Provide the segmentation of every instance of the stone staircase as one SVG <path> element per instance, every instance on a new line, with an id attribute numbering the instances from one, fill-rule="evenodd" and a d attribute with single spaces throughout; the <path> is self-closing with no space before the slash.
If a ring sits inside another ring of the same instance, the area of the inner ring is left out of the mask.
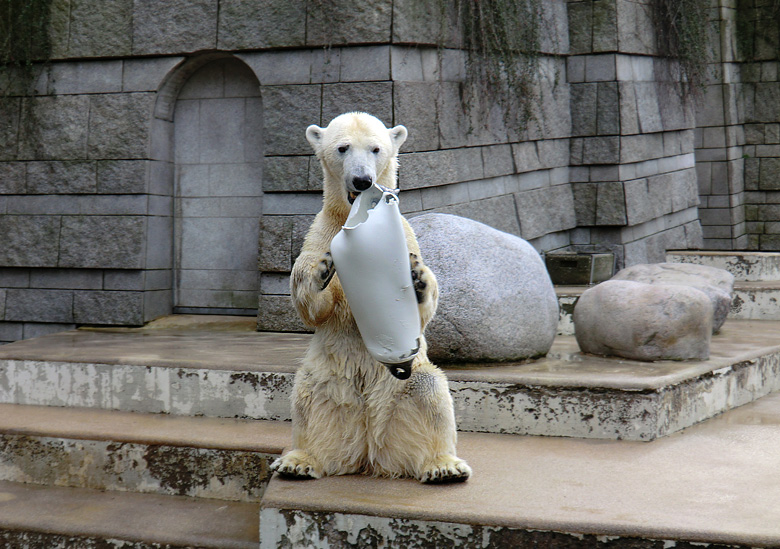
<path id="1" fill-rule="evenodd" d="M 780 397 L 770 392 L 780 390 L 780 322 L 729 321 L 713 343 L 710 361 L 648 364 L 581 356 L 572 336 L 559 336 L 549 356 L 540 361 L 499 366 L 467 365 L 447 369 L 461 433 L 459 451 L 476 472 L 466 484 L 428 487 L 411 480 L 391 480 L 354 476 L 299 483 L 269 477 L 268 465 L 290 442 L 289 399 L 295 369 L 310 336 L 253 332 L 254 320 L 212 319 L 208 322 L 181 317 L 141 329 L 75 330 L 0 347 L 0 547 L 159 547 L 510 547 L 530 545 L 585 547 L 648 547 L 708 543 L 749 546 L 780 545 L 780 510 L 775 503 L 780 480 L 775 456 L 780 455 Z"/>

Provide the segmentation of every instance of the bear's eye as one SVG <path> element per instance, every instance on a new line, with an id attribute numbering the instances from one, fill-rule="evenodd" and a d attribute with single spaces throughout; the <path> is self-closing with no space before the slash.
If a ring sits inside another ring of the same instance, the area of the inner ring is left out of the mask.
<path id="1" fill-rule="evenodd" d="M 380 152 L 380 148 L 379 147 L 375 147 L 372 151 L 374 154 L 378 154 Z"/>
<path id="2" fill-rule="evenodd" d="M 339 146 L 338 149 L 339 153 L 346 153 L 349 148 L 349 145 L 341 145 L 343 146 Z"/>

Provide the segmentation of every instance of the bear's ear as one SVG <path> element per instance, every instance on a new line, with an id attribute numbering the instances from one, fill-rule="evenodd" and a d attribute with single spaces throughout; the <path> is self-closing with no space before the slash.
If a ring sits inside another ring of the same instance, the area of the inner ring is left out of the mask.
<path id="1" fill-rule="evenodd" d="M 398 125 L 389 130 L 391 139 L 393 143 L 398 150 L 408 137 L 408 132 L 406 128 L 402 125 Z"/>
<path id="2" fill-rule="evenodd" d="M 325 130 L 317 125 L 310 125 L 306 131 L 306 137 L 311 145 L 315 150 L 319 150 Z"/>

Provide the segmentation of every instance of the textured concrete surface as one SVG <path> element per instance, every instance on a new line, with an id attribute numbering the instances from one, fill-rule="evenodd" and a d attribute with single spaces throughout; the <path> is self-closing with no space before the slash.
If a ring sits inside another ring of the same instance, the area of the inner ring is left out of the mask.
<path id="1" fill-rule="evenodd" d="M 459 428 L 466 431 L 639 440 L 653 440 L 780 389 L 780 325 L 774 321 L 731 321 L 713 339 L 709 361 L 644 363 L 582 355 L 572 336 L 558 336 L 548 357 L 533 362 L 500 364 L 463 364 L 447 370 Z M 305 351 L 309 335 L 207 330 L 195 323 L 197 329 L 79 330 L 11 344 L 0 348 L 0 402 L 35 405 L 74 406 L 130 411 L 218 417 L 285 420 L 290 418 L 289 397 L 298 361 Z M 187 322 L 173 317 L 172 324 Z"/>
<path id="2" fill-rule="evenodd" d="M 290 423 L 130 413 L 101 410 L 12 405 L 0 405 L 0 480 L 50 485 L 188 496 L 236 501 L 259 501 L 270 477 L 268 467 L 290 442 Z"/>
<path id="3" fill-rule="evenodd" d="M 184 497 L 145 494 L 106 492 L 75 488 L 46 487 L 0 481 L 0 540 L 7 540 L 12 547 L 146 547 L 170 546 L 175 547 L 199 547 L 219 549 L 248 549 L 257 547 L 258 531 L 258 504 L 193 499 Z M 31 540 L 40 544 L 27 545 Z M 64 538 L 67 544 L 59 545 Z"/>
<path id="4" fill-rule="evenodd" d="M 457 541 L 457 546 L 482 547 L 485 540 L 496 542 L 508 531 L 574 534 L 557 540 L 567 546 L 670 547 L 672 543 L 634 544 L 637 539 L 721 543 L 745 546 L 778 546 L 780 542 L 780 508 L 777 504 L 780 482 L 777 458 L 780 453 L 780 394 L 775 394 L 669 437 L 647 443 L 461 433 L 458 452 L 473 468 L 475 475 L 464 484 L 431 487 L 412 480 L 389 480 L 359 476 L 331 477 L 309 482 L 292 482 L 273 477 L 261 506 L 261 547 L 273 547 L 293 537 L 312 546 L 322 546 L 321 539 L 339 540 L 369 535 L 391 542 L 389 546 L 424 544 L 429 540 Z"/>

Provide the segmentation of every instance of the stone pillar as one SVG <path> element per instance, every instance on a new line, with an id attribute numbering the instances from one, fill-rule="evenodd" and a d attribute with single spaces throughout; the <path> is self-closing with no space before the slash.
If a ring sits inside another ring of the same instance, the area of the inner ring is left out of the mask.
<path id="1" fill-rule="evenodd" d="M 697 247 L 701 245 L 701 232 L 696 208 L 698 200 L 693 150 L 694 119 L 691 103 L 676 93 L 672 85 L 663 82 L 668 62 L 657 56 L 656 34 L 650 4 L 625 0 L 570 1 L 568 5 L 571 53 L 567 62 L 567 77 L 571 90 L 572 134 L 570 158 L 578 227 L 572 234 L 572 246 L 579 251 L 612 251 L 617 255 L 619 267 L 638 263 L 663 261 L 666 249 Z"/>

